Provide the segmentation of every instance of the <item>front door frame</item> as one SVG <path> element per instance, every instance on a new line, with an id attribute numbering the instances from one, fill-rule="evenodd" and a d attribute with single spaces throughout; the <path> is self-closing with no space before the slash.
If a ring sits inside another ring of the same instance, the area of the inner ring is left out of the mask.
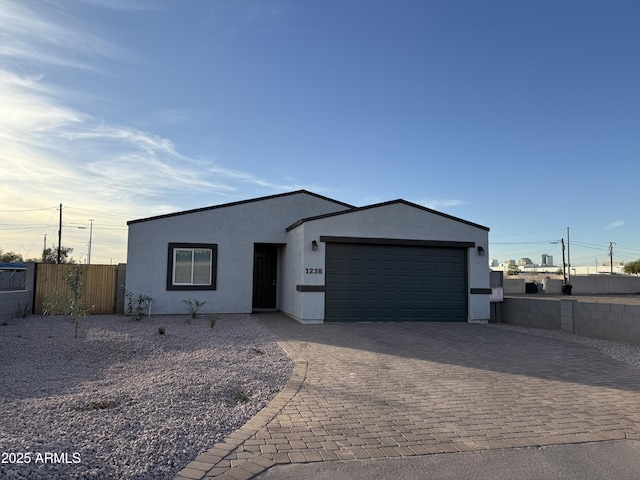
<path id="1" fill-rule="evenodd" d="M 252 303 L 252 310 L 277 310 L 278 266 L 278 244 L 260 243 L 254 243 L 254 250 L 253 284 Z"/>

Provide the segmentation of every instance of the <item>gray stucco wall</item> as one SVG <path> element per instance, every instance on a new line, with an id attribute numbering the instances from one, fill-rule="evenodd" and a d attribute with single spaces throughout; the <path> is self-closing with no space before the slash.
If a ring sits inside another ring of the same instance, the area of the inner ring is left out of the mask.
<path id="1" fill-rule="evenodd" d="M 286 228 L 301 218 L 343 210 L 348 207 L 303 192 L 261 200 L 129 224 L 126 288 L 136 296 L 141 293 L 153 298 L 153 312 L 162 314 L 187 313 L 183 300 L 194 298 L 207 302 L 202 312 L 249 313 L 252 309 L 254 243 L 286 244 L 287 240 Z M 166 291 L 168 244 L 171 242 L 200 243 L 214 243 L 218 245 L 217 286 L 216 291 Z M 281 248 L 278 274 L 280 281 L 278 296 L 280 304 L 292 301 L 284 295 L 283 273 L 296 271 L 298 267 L 287 267 L 287 262 L 296 260 L 287 249 Z"/>
<path id="2" fill-rule="evenodd" d="M 282 256 L 283 260 L 280 265 L 280 294 L 280 310 L 302 322 L 303 302 L 303 296 L 296 291 L 296 286 L 299 282 L 300 270 L 302 267 L 304 259 L 303 252 L 303 233 L 301 229 L 295 229 L 287 234 L 288 243 L 282 250 Z"/>

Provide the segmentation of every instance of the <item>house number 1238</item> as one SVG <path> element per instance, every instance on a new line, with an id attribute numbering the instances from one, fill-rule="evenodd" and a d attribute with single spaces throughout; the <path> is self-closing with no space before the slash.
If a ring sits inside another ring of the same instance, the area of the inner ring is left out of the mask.
<path id="1" fill-rule="evenodd" d="M 322 268 L 306 268 L 305 271 L 306 274 L 322 274 L 323 272 Z"/>

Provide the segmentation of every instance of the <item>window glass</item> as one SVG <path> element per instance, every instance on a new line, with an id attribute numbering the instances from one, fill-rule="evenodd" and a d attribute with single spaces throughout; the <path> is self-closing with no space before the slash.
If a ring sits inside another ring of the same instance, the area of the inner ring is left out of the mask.
<path id="1" fill-rule="evenodd" d="M 218 245 L 207 243 L 176 243 L 168 243 L 166 286 L 168 291 L 175 290 L 216 290 L 217 256 Z"/>
<path id="2" fill-rule="evenodd" d="M 187 250 L 175 249 L 174 274 L 174 284 L 192 284 L 192 250 Z"/>
<path id="3" fill-rule="evenodd" d="M 211 284 L 211 250 L 199 249 L 195 249 L 193 259 L 193 285 L 207 285 Z"/>

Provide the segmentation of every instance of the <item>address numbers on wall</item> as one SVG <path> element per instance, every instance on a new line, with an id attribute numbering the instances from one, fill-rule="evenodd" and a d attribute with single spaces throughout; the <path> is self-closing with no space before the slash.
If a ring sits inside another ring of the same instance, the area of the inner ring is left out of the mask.
<path id="1" fill-rule="evenodd" d="M 305 273 L 308 274 L 321 274 L 323 273 L 323 269 L 321 268 L 305 268 Z"/>

